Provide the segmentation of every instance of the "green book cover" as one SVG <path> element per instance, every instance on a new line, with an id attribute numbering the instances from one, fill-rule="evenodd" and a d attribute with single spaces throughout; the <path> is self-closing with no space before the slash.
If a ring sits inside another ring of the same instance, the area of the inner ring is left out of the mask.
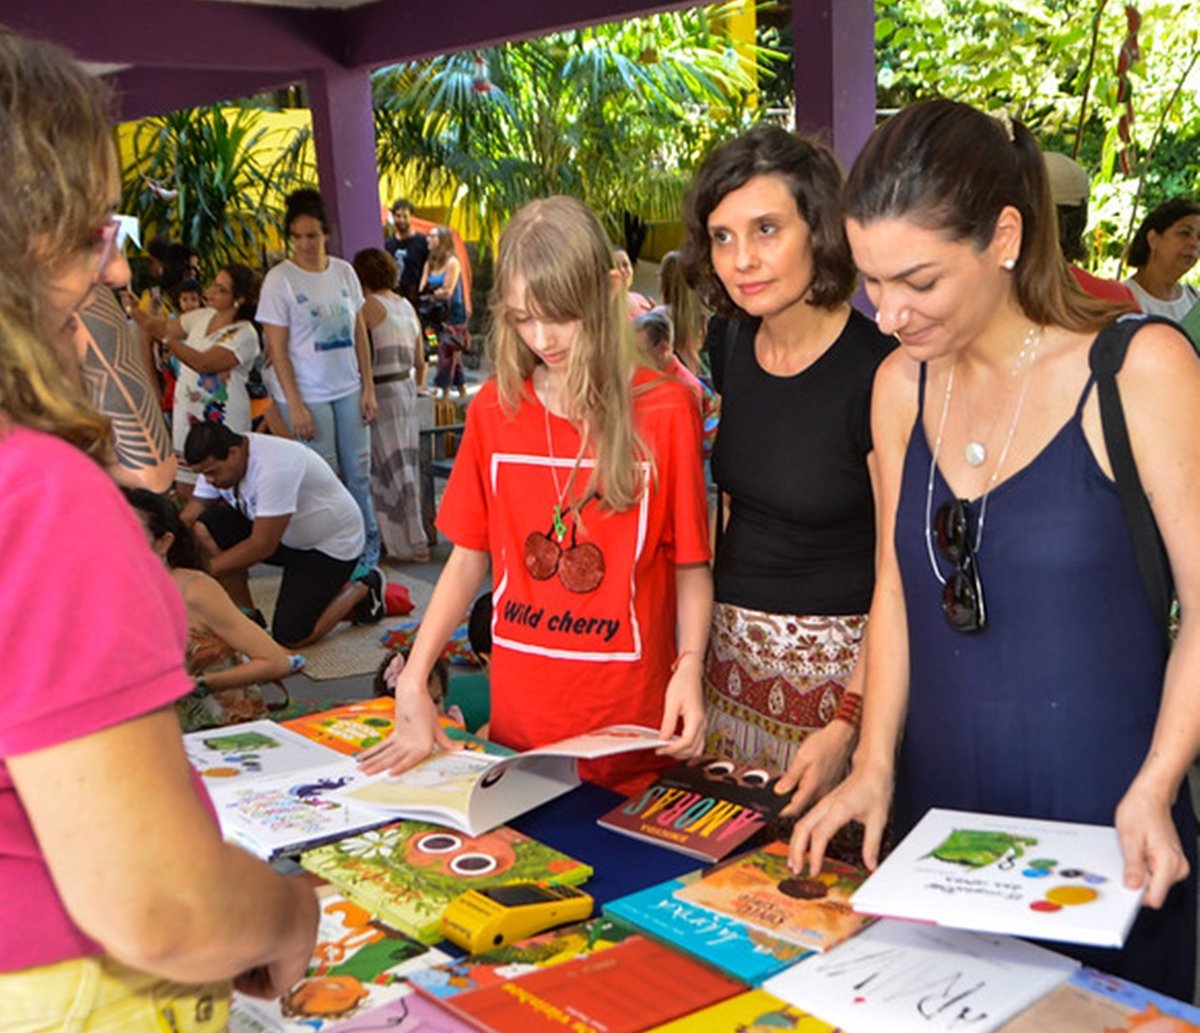
<path id="1" fill-rule="evenodd" d="M 388 924 L 428 944 L 442 939 L 439 924 L 442 913 L 453 898 L 466 891 L 516 882 L 546 881 L 579 886 L 593 874 L 593 868 L 505 825 L 474 837 L 440 826 L 414 821 L 403 821 L 306 852 L 301 856 L 301 866 L 326 880 Z"/>

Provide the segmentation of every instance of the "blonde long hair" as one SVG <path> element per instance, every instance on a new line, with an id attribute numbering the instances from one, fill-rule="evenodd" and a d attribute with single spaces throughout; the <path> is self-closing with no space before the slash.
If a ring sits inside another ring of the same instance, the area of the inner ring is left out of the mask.
<path id="1" fill-rule="evenodd" d="M 93 244 L 93 232 L 107 217 L 117 173 L 104 85 L 53 45 L 25 40 L 0 27 L 0 217 L 0 409 L 6 422 L 27 426 L 62 437 L 99 461 L 107 454 L 108 426 L 63 367 L 43 314 L 41 301 L 48 277 Z"/>
<path id="2" fill-rule="evenodd" d="M 628 322 L 623 292 L 614 288 L 612 251 L 595 213 L 574 198 L 559 196 L 529 202 L 516 213 L 502 232 L 489 304 L 491 319 L 489 344 L 494 360 L 500 398 L 506 409 L 515 412 L 539 359 L 524 345 L 506 317 L 506 306 L 515 276 L 524 277 L 527 294 L 522 303 L 539 317 L 558 322 L 580 321 L 580 329 L 567 360 L 565 408 L 568 416 L 581 430 L 587 451 L 595 457 L 596 465 L 584 495 L 599 491 L 603 508 L 620 511 L 635 505 L 643 490 L 642 462 L 651 459 L 634 427 L 632 377 L 637 368 L 645 365 Z"/>

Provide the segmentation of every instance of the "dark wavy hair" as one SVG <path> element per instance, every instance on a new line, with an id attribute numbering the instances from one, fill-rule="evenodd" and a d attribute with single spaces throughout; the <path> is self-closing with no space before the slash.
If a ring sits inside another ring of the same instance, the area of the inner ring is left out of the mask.
<path id="1" fill-rule="evenodd" d="M 844 202 L 845 217 L 866 224 L 884 219 L 905 219 L 981 250 L 991 243 L 1002 209 L 1011 206 L 1021 214 L 1022 226 L 1021 250 L 1013 275 L 1016 299 L 1027 317 L 1040 325 L 1060 325 L 1079 332 L 1097 329 L 1128 307 L 1092 298 L 1078 287 L 1059 248 L 1057 217 L 1050 193 L 1043 155 L 1034 136 L 1016 119 L 1006 123 L 966 104 L 940 99 L 914 103 L 878 126 L 856 159 L 845 183 Z"/>
<path id="2" fill-rule="evenodd" d="M 234 316 L 238 320 L 252 321 L 256 312 L 261 281 L 259 275 L 249 267 L 235 262 L 221 268 L 231 279 L 233 297 L 243 299 Z"/>
<path id="3" fill-rule="evenodd" d="M 182 521 L 178 510 L 168 498 L 144 488 L 134 488 L 122 487 L 122 492 L 132 508 L 140 514 L 148 531 L 156 541 L 161 540 L 168 532 L 174 536 L 166 555 L 166 563 L 172 568 L 207 571 L 207 565 L 195 535 L 191 528 Z"/>
<path id="4" fill-rule="evenodd" d="M 285 201 L 284 234 L 290 235 L 292 223 L 299 217 L 309 216 L 315 219 L 321 224 L 323 232 L 328 236 L 330 227 L 323 198 L 320 192 L 314 188 L 300 188 L 287 195 Z"/>
<path id="5" fill-rule="evenodd" d="M 1128 245 L 1126 257 L 1127 264 L 1135 268 L 1143 268 L 1149 261 L 1150 253 L 1148 235 L 1151 230 L 1161 234 L 1181 219 L 1200 214 L 1200 203 L 1185 197 L 1175 197 L 1158 205 L 1146 215 Z"/>
<path id="6" fill-rule="evenodd" d="M 800 214 L 809 226 L 814 273 L 808 294 L 812 305 L 832 309 L 848 300 L 856 287 L 857 275 L 844 230 L 840 202 L 842 171 L 831 150 L 819 141 L 772 126 L 760 126 L 714 149 L 700 166 L 684 203 L 683 218 L 686 236 L 682 252 L 684 276 L 709 308 L 722 315 L 745 315 L 732 300 L 713 268 L 707 219 L 726 196 L 759 176 L 778 175 L 784 178 Z"/>
<path id="7" fill-rule="evenodd" d="M 188 464 L 193 466 L 210 459 L 224 461 L 233 447 L 247 444 L 247 439 L 232 430 L 224 424 L 210 421 L 195 423 L 189 430 L 184 443 L 184 459 Z"/>
<path id="8" fill-rule="evenodd" d="M 352 264 L 362 286 L 367 291 L 393 290 L 397 282 L 397 264 L 391 255 L 381 248 L 368 248 L 358 251 L 354 256 Z"/>

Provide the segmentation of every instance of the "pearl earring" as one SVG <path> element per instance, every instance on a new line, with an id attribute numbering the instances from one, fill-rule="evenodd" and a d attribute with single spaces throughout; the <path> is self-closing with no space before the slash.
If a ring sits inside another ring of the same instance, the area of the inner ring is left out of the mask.
<path id="1" fill-rule="evenodd" d="M 1010 257 L 1003 260 L 1001 264 L 1005 270 L 1010 272 L 1014 270 L 1016 265 L 1016 259 Z"/>

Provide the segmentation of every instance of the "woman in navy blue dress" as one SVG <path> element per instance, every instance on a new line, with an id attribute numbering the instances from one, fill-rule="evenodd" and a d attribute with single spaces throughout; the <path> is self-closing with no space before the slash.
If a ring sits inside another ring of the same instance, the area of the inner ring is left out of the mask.
<path id="1" fill-rule="evenodd" d="M 1096 335 L 1116 311 L 1077 290 L 1060 255 L 1041 153 L 1026 128 L 945 100 L 912 105 L 877 129 L 856 162 L 845 187 L 848 237 L 880 325 L 903 345 L 879 367 L 871 419 L 880 475 L 878 571 L 870 615 L 864 721 L 851 776 L 797 825 L 790 850 L 793 866 L 820 863 L 831 832 L 852 819 L 865 824 L 864 861 L 874 868 L 891 806 L 900 837 L 932 806 L 1117 826 L 1124 855 L 1126 885 L 1145 887 L 1144 908 L 1123 951 L 1088 951 L 1054 945 L 1104 969 L 1190 1001 L 1195 968 L 1195 821 L 1184 778 L 1200 746 L 1200 622 L 1188 618 L 1200 601 L 1200 441 L 1191 422 L 1200 404 L 1200 365 L 1186 338 L 1165 324 L 1138 329 L 1117 379 L 1138 469 L 1171 563 L 1184 619 L 1172 652 L 1143 590 L 1104 441 L 1087 354 Z"/>

